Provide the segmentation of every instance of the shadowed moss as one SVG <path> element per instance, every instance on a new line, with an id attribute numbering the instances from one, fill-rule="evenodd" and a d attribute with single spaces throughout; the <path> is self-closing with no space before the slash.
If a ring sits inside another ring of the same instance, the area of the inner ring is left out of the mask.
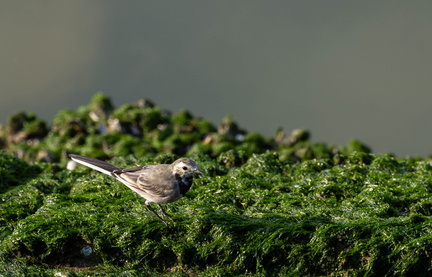
<path id="1" fill-rule="evenodd" d="M 0 184 L 0 192 L 5 192 L 11 187 L 16 186 L 20 184 L 24 181 L 32 178 L 36 176 L 40 171 L 39 167 L 29 165 L 22 160 L 7 154 L 4 151 L 0 150 L 0 177 L 1 175 Z"/>

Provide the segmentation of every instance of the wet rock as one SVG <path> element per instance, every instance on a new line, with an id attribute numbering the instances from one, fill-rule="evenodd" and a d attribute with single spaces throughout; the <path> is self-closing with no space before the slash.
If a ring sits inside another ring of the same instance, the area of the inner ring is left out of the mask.
<path id="1" fill-rule="evenodd" d="M 244 130 L 240 129 L 240 128 L 231 115 L 230 115 L 228 116 L 227 116 L 222 119 L 222 123 L 218 126 L 218 130 L 217 128 L 219 134 L 224 134 L 234 138 L 239 139 L 243 138 L 246 133 Z"/>
<path id="2" fill-rule="evenodd" d="M 287 139 L 287 143 L 290 145 L 293 145 L 299 142 L 309 140 L 310 136 L 310 132 L 307 129 L 301 128 L 297 129 L 294 129 L 288 137 Z"/>
<path id="3" fill-rule="evenodd" d="M 135 107 L 143 109 L 146 108 L 151 108 L 155 107 L 155 106 L 154 102 L 148 99 L 141 99 L 137 101 L 134 106 L 137 106 Z"/>
<path id="4" fill-rule="evenodd" d="M 36 159 L 37 161 L 51 163 L 57 160 L 57 159 L 56 155 L 46 150 L 40 150 L 37 154 Z"/>
<path id="5" fill-rule="evenodd" d="M 109 97 L 107 97 L 101 93 L 98 93 L 93 97 L 89 106 L 90 112 L 89 111 L 89 116 L 94 122 L 98 122 L 102 120 L 107 120 L 108 116 L 111 114 L 114 109 L 114 106 L 113 106 Z"/>
<path id="6" fill-rule="evenodd" d="M 32 114 L 28 114 L 24 112 L 20 112 L 11 116 L 8 120 L 6 127 L 6 139 L 7 143 L 20 143 L 30 139 L 41 139 L 45 137 L 48 133 L 48 129 L 45 122 L 41 120 L 36 118 L 36 116 Z"/>

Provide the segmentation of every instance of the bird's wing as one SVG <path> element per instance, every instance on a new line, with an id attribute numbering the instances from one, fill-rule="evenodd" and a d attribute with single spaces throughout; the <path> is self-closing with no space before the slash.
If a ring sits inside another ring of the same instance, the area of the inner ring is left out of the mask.
<path id="1" fill-rule="evenodd" d="M 145 193 L 160 197 L 165 197 L 167 193 L 175 188 L 175 183 L 168 165 L 161 164 L 163 165 L 150 165 L 142 167 L 128 169 L 124 169 L 120 171 L 115 171 L 114 173 L 116 178 L 123 183 L 133 190 L 141 194 L 140 192 L 145 192 Z"/>
<path id="2" fill-rule="evenodd" d="M 146 174 L 148 170 L 155 166 L 152 165 L 149 165 L 145 166 L 130 168 L 125 168 L 117 170 L 116 170 L 112 172 L 115 178 L 122 179 L 126 181 L 132 185 L 134 185 L 137 183 L 138 179 L 142 174 Z"/>

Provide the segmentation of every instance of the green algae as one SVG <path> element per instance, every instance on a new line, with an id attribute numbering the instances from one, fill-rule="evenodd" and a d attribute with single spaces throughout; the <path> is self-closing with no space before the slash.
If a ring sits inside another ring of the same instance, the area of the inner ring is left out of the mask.
<path id="1" fill-rule="evenodd" d="M 186 111 L 181 111 L 173 116 L 163 112 L 148 100 L 116 109 L 99 93 L 89 106 L 73 111 L 62 111 L 56 117 L 48 134 L 36 144 L 23 143 L 28 151 L 35 153 L 45 150 L 53 153 L 58 164 L 39 163 L 31 164 L 0 151 L 0 276 L 52 276 L 60 272 L 68 276 L 188 276 L 192 275 L 213 276 L 251 275 L 266 276 L 418 276 L 430 274 L 432 241 L 432 166 L 427 159 L 397 159 L 389 155 L 374 155 L 368 147 L 355 140 L 344 146 L 328 146 L 322 143 L 311 143 L 305 130 L 293 132 L 291 139 L 266 138 L 258 134 L 247 134 L 228 116 L 218 128 Z M 181 200 L 165 206 L 179 224 L 166 226 L 147 211 L 143 199 L 112 178 L 84 167 L 71 171 L 65 169 L 65 150 L 100 158 L 112 158 L 110 162 L 119 166 L 132 167 L 144 164 L 169 163 L 185 153 L 196 161 L 204 175 L 197 177 L 188 195 Z M 110 130 L 108 122 L 118 118 L 121 129 Z M 5 148 L 10 154 L 24 145 L 13 145 Z M 24 154 L 23 159 L 32 160 L 32 155 Z"/>
<path id="2" fill-rule="evenodd" d="M 288 273 L 307 276 L 352 274 L 357 275 L 399 275 L 427 273 L 431 266 L 428 257 L 432 227 L 430 216 L 431 199 L 428 194 L 432 187 L 431 166 L 424 162 L 407 163 L 368 154 L 374 159 L 369 165 L 350 164 L 332 165 L 330 160 L 316 160 L 297 165 L 291 165 L 281 162 L 275 153 L 269 152 L 253 156 L 241 166 L 227 170 L 215 161 L 203 156 L 196 159 L 207 176 L 197 179 L 190 195 L 177 203 L 168 205 L 168 210 L 180 224 L 166 228 L 147 212 L 141 199 L 123 186 L 106 176 L 81 168 L 76 172 L 57 172 L 67 186 L 61 189 L 54 175 L 40 176 L 22 185 L 22 190 L 33 196 L 36 209 L 26 212 L 26 217 L 4 218 L 13 229 L 1 239 L 1 259 L 47 267 L 72 268 L 79 273 L 80 268 L 104 271 L 108 269 L 117 273 L 125 271 L 163 273 L 175 272 L 189 274 L 222 272 L 226 274 L 283 274 Z M 21 193 L 17 207 L 23 208 L 31 200 Z M 139 161 L 130 156 L 127 160 L 115 160 L 120 164 L 136 165 Z M 85 257 L 81 250 L 89 246 L 93 252 Z M 345 160 L 357 161 L 356 152 Z M 173 156 L 161 156 L 159 160 L 172 160 Z"/>

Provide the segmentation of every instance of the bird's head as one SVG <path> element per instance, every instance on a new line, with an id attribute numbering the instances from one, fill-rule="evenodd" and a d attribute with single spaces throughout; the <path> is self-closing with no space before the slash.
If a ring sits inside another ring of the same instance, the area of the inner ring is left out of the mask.
<path id="1" fill-rule="evenodd" d="M 202 172 L 198 170 L 196 163 L 192 160 L 187 158 L 181 158 L 175 161 L 174 161 L 172 165 L 173 169 L 173 173 L 183 177 L 187 177 L 191 176 L 195 174 L 202 174 Z"/>

